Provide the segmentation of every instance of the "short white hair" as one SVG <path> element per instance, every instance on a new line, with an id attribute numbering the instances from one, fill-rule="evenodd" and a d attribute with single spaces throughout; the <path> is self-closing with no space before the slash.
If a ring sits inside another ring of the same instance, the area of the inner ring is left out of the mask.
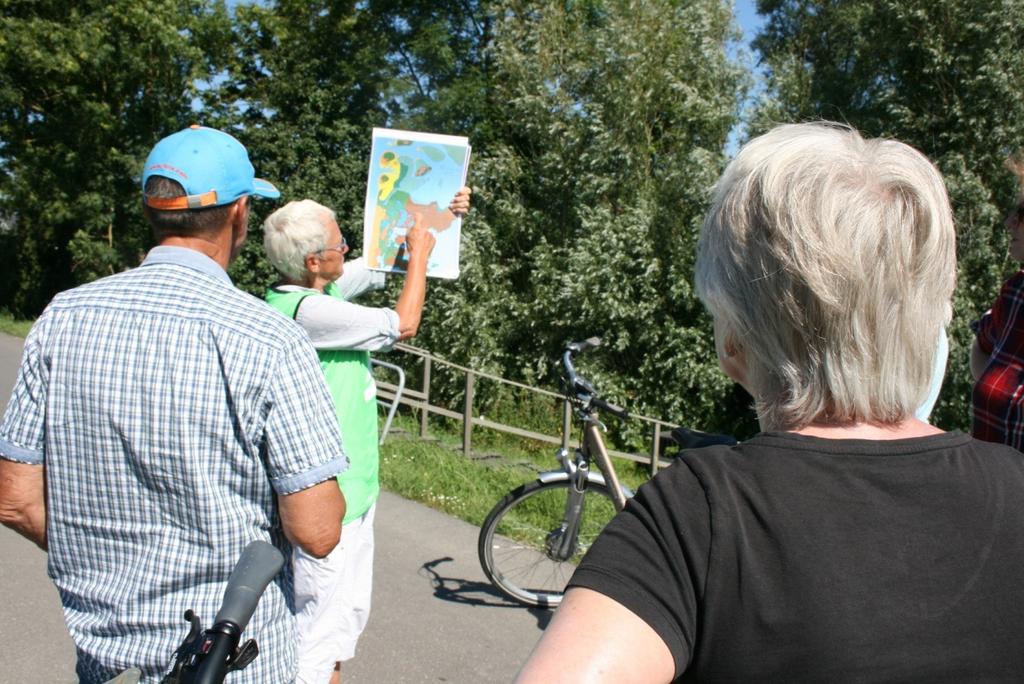
<path id="1" fill-rule="evenodd" d="M 306 255 L 322 251 L 327 247 L 327 230 L 325 226 L 326 220 L 335 220 L 335 212 L 309 198 L 299 201 L 292 201 L 270 214 L 263 223 L 264 245 L 268 260 L 285 277 L 292 280 L 301 280 L 306 274 L 305 259 Z"/>
<path id="2" fill-rule="evenodd" d="M 725 337 L 744 351 L 748 389 L 752 391 L 761 424 L 766 429 L 798 429 L 812 423 L 845 424 L 863 422 L 895 424 L 910 416 L 928 393 L 939 330 L 949 322 L 955 279 L 955 237 L 951 210 L 941 174 L 920 152 L 896 140 L 866 139 L 849 127 L 824 122 L 780 126 L 744 146 L 717 182 L 713 204 L 703 224 L 697 251 L 696 290 Z"/>

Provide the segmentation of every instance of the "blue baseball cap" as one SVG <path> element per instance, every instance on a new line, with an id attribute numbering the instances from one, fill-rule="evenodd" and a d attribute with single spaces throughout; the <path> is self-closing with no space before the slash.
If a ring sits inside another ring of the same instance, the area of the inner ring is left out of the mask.
<path id="1" fill-rule="evenodd" d="M 257 178 L 244 146 L 231 135 L 212 128 L 194 125 L 160 140 L 150 153 L 145 163 L 142 176 L 143 200 L 146 205 L 161 210 L 197 209 L 229 204 L 246 195 L 254 195 L 272 199 L 280 197 L 280 193 L 274 185 L 265 180 Z M 162 176 L 176 181 L 184 187 L 187 196 L 172 198 L 152 198 L 145 195 L 144 188 L 150 176 Z"/>

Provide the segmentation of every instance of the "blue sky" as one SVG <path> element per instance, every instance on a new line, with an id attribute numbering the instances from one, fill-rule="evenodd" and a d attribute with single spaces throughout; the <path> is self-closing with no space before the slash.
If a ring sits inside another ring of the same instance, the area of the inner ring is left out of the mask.
<path id="1" fill-rule="evenodd" d="M 756 0 L 734 0 L 735 15 L 738 23 L 743 32 L 743 43 L 749 47 L 750 42 L 764 22 L 763 18 L 756 11 Z M 737 126 L 730 133 L 726 146 L 726 154 L 730 157 L 734 156 L 738 150 L 740 140 L 744 132 L 742 126 Z M 760 70 L 755 67 L 754 72 L 755 83 L 748 100 L 756 97 L 763 87 L 761 81 Z"/>
<path id="2" fill-rule="evenodd" d="M 747 43 L 752 39 L 757 30 L 763 23 L 763 19 L 756 13 L 755 0 L 735 0 L 735 11 L 738 23 L 744 32 L 744 38 Z"/>

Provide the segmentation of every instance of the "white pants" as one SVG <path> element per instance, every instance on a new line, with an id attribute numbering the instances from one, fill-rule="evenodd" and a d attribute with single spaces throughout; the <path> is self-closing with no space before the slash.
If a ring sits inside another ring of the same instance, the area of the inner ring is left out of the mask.
<path id="1" fill-rule="evenodd" d="M 295 684 L 323 684 L 329 681 L 336 662 L 348 660 L 354 656 L 356 643 L 367 622 L 371 604 L 373 551 L 374 547 L 373 522 L 376 503 L 362 517 L 343 525 L 340 542 L 325 559 L 314 558 L 296 547 L 293 554 L 293 563 L 297 635 L 298 674 Z"/>

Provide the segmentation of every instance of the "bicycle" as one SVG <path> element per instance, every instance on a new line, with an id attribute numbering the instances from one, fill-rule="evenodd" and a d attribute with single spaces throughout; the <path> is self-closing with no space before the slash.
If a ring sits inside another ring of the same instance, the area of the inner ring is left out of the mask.
<path id="1" fill-rule="evenodd" d="M 565 398 L 582 430 L 579 446 L 571 452 L 565 447 L 558 449 L 555 456 L 562 469 L 539 473 L 536 479 L 511 491 L 497 503 L 484 520 L 478 539 L 478 555 L 483 571 L 491 583 L 508 598 L 530 607 L 554 608 L 561 602 L 565 587 L 580 560 L 609 521 L 622 510 L 633 493 L 631 489 L 621 484 L 601 435 L 607 429 L 598 416 L 603 411 L 624 420 L 629 418 L 628 411 L 599 397 L 592 383 L 579 375 L 573 365 L 573 356 L 601 344 L 600 338 L 593 338 L 568 344 L 562 356 Z M 693 448 L 715 444 L 734 444 L 736 440 L 727 435 L 718 435 L 677 427 L 670 436 L 678 448 Z M 591 463 L 596 463 L 599 473 L 591 470 Z M 568 435 L 563 435 L 563 443 L 568 444 Z"/>
<path id="2" fill-rule="evenodd" d="M 251 542 L 245 547 L 228 580 L 221 606 L 210 629 L 203 630 L 199 616 L 191 610 L 185 610 L 184 617 L 190 624 L 190 631 L 175 653 L 172 667 L 162 680 L 162 684 L 221 684 L 228 673 L 243 669 L 257 657 L 259 650 L 255 640 L 249 639 L 239 647 L 240 638 L 254 612 L 267 586 L 282 568 L 285 559 L 279 550 L 267 542 L 257 540 Z M 137 668 L 131 668 L 105 684 L 136 684 L 143 673 Z"/>

